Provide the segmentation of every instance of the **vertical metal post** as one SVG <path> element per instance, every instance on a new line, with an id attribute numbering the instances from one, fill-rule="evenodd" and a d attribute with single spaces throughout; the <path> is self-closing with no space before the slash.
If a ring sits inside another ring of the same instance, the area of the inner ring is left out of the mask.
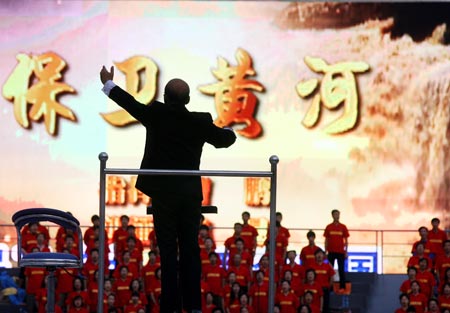
<path id="1" fill-rule="evenodd" d="M 47 280 L 47 305 L 46 312 L 51 313 L 55 313 L 55 272 L 56 268 L 52 266 L 48 268 L 49 274 Z"/>
<path id="2" fill-rule="evenodd" d="M 100 229 L 99 240 L 100 244 L 99 249 L 99 258 L 98 293 L 98 297 L 97 312 L 103 312 L 103 297 L 104 291 L 103 287 L 104 285 L 105 263 L 105 197 L 106 175 L 105 173 L 106 163 L 108 156 L 106 152 L 99 153 L 100 167 L 100 190 L 99 213 L 100 220 L 99 231 Z"/>
<path id="3" fill-rule="evenodd" d="M 270 192 L 270 211 L 269 248 L 269 291 L 268 312 L 273 313 L 274 306 L 275 302 L 275 257 L 276 237 L 275 233 L 276 229 L 276 198 L 277 176 L 277 164 L 279 161 L 278 157 L 273 155 L 269 160 L 271 164 L 271 172 L 272 172 Z"/>

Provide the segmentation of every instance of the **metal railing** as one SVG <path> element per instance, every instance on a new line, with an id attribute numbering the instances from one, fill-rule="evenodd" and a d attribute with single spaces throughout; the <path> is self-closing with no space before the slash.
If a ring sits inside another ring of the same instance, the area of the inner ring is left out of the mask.
<path id="1" fill-rule="evenodd" d="M 211 176 L 234 177 L 267 177 L 271 179 L 270 190 L 270 226 L 269 232 L 270 236 L 269 247 L 269 281 L 273 283 L 275 276 L 275 242 L 276 200 L 277 174 L 277 165 L 279 161 L 278 157 L 274 155 L 269 158 L 271 166 L 271 171 L 235 171 L 213 170 L 147 170 L 125 169 L 118 169 L 106 168 L 106 162 L 108 158 L 107 153 L 103 152 L 99 154 L 100 166 L 100 202 L 99 206 L 100 226 L 100 243 L 105 242 L 105 218 L 106 174 L 122 174 L 164 176 Z M 103 312 L 103 298 L 104 290 L 100 287 L 104 285 L 105 266 L 104 262 L 99 262 L 99 271 L 98 286 L 100 286 L 98 294 L 98 301 L 97 312 Z M 275 297 L 275 284 L 269 284 L 268 312 L 273 313 Z M 105 254 L 105 248 L 103 244 L 100 244 L 99 255 L 100 253 L 100 260 L 104 260 Z"/>

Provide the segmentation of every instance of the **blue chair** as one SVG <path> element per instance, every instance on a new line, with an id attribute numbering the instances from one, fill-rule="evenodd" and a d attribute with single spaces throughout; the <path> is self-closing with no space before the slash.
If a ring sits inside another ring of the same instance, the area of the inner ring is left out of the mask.
<path id="1" fill-rule="evenodd" d="M 40 267 L 45 268 L 49 271 L 47 286 L 47 313 L 55 313 L 55 272 L 57 268 L 79 268 L 83 267 L 82 234 L 79 221 L 69 213 L 58 210 L 47 208 L 32 208 L 19 211 L 13 215 L 12 220 L 16 229 L 18 241 L 18 267 Z M 21 250 L 22 242 L 21 229 L 28 223 L 46 221 L 54 223 L 78 233 L 79 245 L 79 257 L 68 253 L 50 252 L 39 252 L 29 253 L 22 256 Z"/>

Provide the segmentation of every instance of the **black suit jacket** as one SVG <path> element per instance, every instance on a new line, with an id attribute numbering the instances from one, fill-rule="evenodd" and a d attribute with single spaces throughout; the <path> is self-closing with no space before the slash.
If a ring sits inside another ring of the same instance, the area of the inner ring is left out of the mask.
<path id="1" fill-rule="evenodd" d="M 137 101 L 129 94 L 116 85 L 110 92 L 109 97 L 128 112 L 146 127 L 146 141 L 144 154 L 141 165 L 141 169 L 168 169 L 199 170 L 202 149 L 205 142 L 209 143 L 218 148 L 228 147 L 235 142 L 236 137 L 233 131 L 220 128 L 214 125 L 211 115 L 207 113 L 190 112 L 183 106 L 178 108 L 159 102 L 155 101 L 149 105 L 145 105 Z M 197 176 L 159 176 L 139 175 L 137 180 L 136 187 L 149 196 L 154 197 L 160 195 L 178 195 L 195 199 L 202 199 L 201 177 Z"/>

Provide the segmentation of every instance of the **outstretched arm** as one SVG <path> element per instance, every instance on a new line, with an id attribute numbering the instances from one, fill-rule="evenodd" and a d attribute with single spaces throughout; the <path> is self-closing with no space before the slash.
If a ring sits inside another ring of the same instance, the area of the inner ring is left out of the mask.
<path id="1" fill-rule="evenodd" d="M 132 96 L 124 90 L 118 86 L 114 84 L 113 80 L 114 76 L 114 68 L 112 65 L 110 71 L 109 71 L 103 66 L 100 72 L 100 80 L 104 85 L 102 91 L 110 98 L 120 106 L 124 109 L 137 120 L 143 123 L 146 106 L 138 101 Z"/>

